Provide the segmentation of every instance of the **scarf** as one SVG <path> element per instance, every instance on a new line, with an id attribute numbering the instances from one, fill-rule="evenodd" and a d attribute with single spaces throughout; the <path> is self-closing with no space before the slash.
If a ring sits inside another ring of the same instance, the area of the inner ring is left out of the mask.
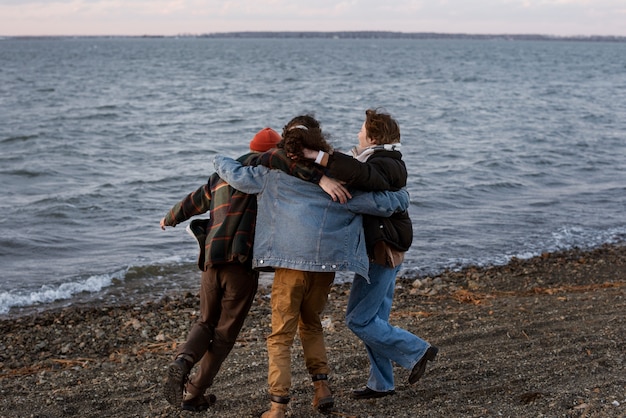
<path id="1" fill-rule="evenodd" d="M 401 143 L 393 143 L 395 144 L 390 144 L 376 145 L 368 147 L 364 149 L 360 149 L 360 148 L 356 146 L 351 149 L 351 153 L 354 158 L 361 162 L 366 162 L 372 154 L 379 150 L 386 150 L 391 151 L 395 150 L 400 151 L 401 147 Z"/>

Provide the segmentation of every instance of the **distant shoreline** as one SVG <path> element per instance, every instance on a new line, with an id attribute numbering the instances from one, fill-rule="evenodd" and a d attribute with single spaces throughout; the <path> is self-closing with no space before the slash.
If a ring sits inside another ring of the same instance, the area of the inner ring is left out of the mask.
<path id="1" fill-rule="evenodd" d="M 0 36 L 0 39 L 6 39 L 28 40 L 35 39 L 71 39 L 84 38 L 89 39 L 102 38 L 106 39 L 125 38 L 213 38 L 224 39 L 228 38 L 251 39 L 257 38 L 262 39 L 306 39 L 310 38 L 329 39 L 413 39 L 417 40 L 438 39 L 473 40 L 537 41 L 573 41 L 596 42 L 626 42 L 626 36 L 596 35 L 587 35 L 565 36 L 534 34 L 475 34 L 453 33 L 418 32 L 368 31 L 336 31 L 332 32 L 294 31 L 245 31 L 241 32 L 232 32 L 197 34 L 159 35 L 95 35 L 15 36 Z"/>

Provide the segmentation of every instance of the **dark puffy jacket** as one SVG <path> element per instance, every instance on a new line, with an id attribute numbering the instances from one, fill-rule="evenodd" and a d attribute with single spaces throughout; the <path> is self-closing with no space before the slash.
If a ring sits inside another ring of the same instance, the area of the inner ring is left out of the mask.
<path id="1" fill-rule="evenodd" d="M 407 178 L 407 172 L 405 164 L 402 160 L 402 154 L 396 150 L 387 150 L 381 149 L 373 153 L 366 162 L 361 162 L 348 155 L 337 152 L 330 155 L 327 166 L 330 176 L 346 182 L 350 187 L 368 191 L 378 191 L 387 190 L 396 191 L 406 186 Z M 386 218 L 364 215 L 363 219 L 368 255 L 373 256 L 374 245 L 382 240 L 398 251 L 407 251 L 412 244 L 413 236 L 412 223 L 407 211 Z"/>

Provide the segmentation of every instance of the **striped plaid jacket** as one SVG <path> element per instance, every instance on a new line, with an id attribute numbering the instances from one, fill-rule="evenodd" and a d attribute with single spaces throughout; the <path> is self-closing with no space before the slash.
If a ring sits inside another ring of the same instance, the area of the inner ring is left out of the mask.
<path id="1" fill-rule="evenodd" d="M 188 195 L 170 209 L 165 218 L 165 224 L 172 227 L 195 216 L 209 212 L 210 218 L 206 225 L 204 244 L 204 260 L 199 260 L 199 265 L 205 269 L 213 265 L 235 262 L 245 264 L 251 262 L 256 216 L 256 196 L 243 193 L 235 190 L 214 173 L 210 177 L 207 183 Z M 238 159 L 245 164 L 255 157 L 256 153 L 248 153 Z"/>

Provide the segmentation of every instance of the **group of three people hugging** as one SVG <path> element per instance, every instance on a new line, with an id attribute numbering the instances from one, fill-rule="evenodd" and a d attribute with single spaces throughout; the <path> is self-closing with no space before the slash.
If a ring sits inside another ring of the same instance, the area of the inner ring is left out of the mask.
<path id="1" fill-rule="evenodd" d="M 263 414 L 262 418 L 283 418 L 290 398 L 291 376 L 291 348 L 297 332 L 301 341 L 306 366 L 314 387 L 312 407 L 319 412 L 329 413 L 333 410 L 334 398 L 328 383 L 329 368 L 321 318 L 337 271 L 354 271 L 346 311 L 346 325 L 365 344 L 370 364 L 366 385 L 351 392 L 353 399 L 378 398 L 395 394 L 393 362 L 410 371 L 409 384 L 415 384 L 425 372 L 427 361 L 433 361 L 439 350 L 411 332 L 389 324 L 396 278 L 413 238 L 412 224 L 408 214 L 407 169 L 402 159 L 399 126 L 395 119 L 381 109 L 368 109 L 355 146 L 349 154 L 333 151 L 316 119 L 310 115 L 298 115 L 285 125 L 281 135 L 268 127 L 259 131 L 250 142 L 250 151 L 236 160 L 219 155 L 214 158 L 215 171 L 206 183 L 174 205 L 160 222 L 162 230 L 209 211 L 211 218 L 192 221 L 191 225 L 201 248 L 198 264 L 202 272 L 200 291 L 200 316 L 168 367 L 164 388 L 165 399 L 175 407 L 193 411 L 206 411 L 216 400 L 215 395 L 206 393 L 235 342 L 255 297 L 260 271 L 274 271 L 271 295 L 271 332 L 267 339 L 269 399 L 271 407 Z M 188 377 L 198 362 L 195 373 Z"/>

